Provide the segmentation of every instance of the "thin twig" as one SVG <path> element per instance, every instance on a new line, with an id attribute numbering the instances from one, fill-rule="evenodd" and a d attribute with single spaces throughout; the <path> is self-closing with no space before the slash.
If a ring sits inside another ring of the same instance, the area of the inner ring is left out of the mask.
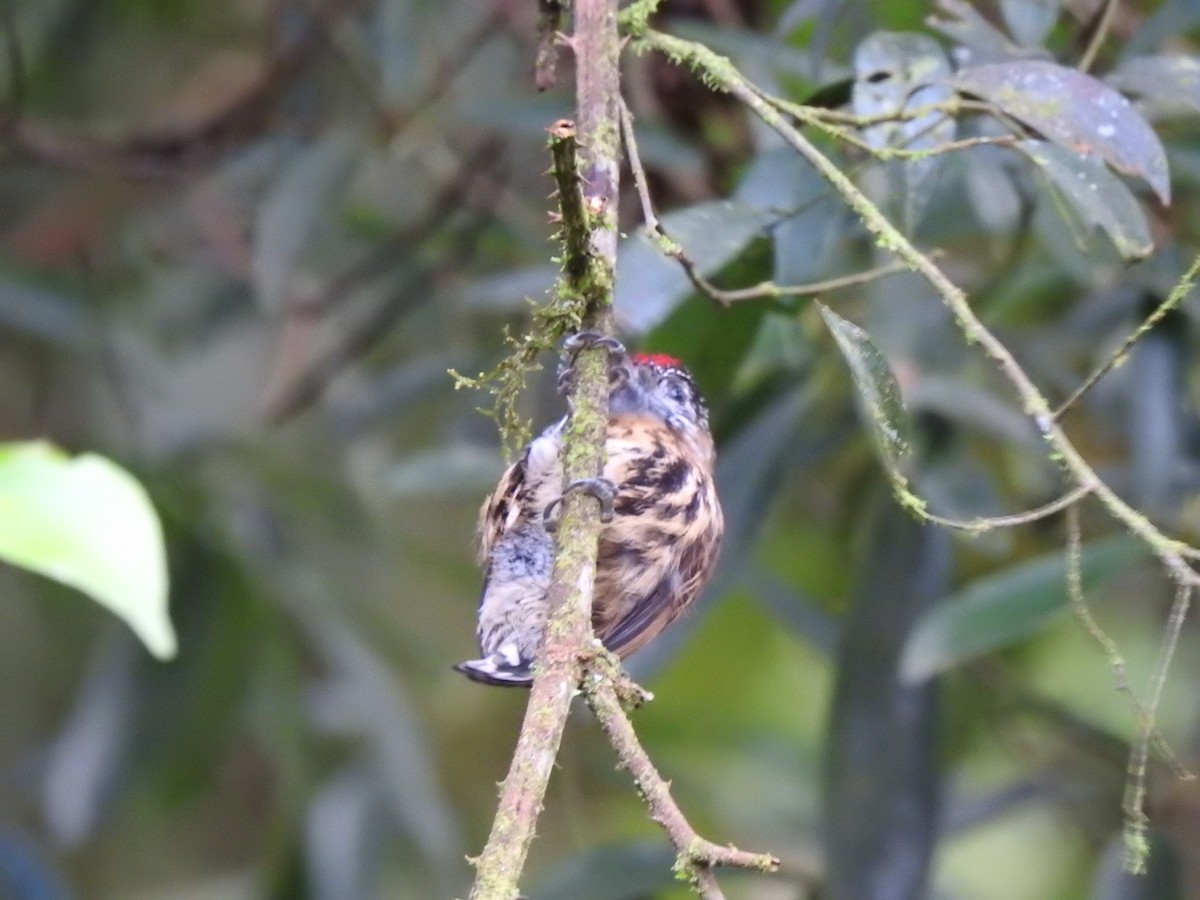
<path id="1" fill-rule="evenodd" d="M 669 235 L 655 211 L 649 191 L 648 181 L 638 149 L 630 110 L 622 99 L 621 106 L 622 134 L 631 171 L 643 213 L 644 225 L 661 251 L 678 262 L 695 289 L 719 304 L 726 307 L 738 302 L 761 299 L 775 299 L 789 296 L 814 295 L 838 289 L 865 284 L 908 269 L 903 262 L 893 261 L 865 271 L 806 284 L 790 285 L 779 285 L 772 281 L 765 281 L 750 287 L 738 289 L 723 289 L 716 286 L 700 272 L 699 268 L 679 243 Z"/>
<path id="2" fill-rule="evenodd" d="M 937 112 L 950 116 L 964 108 L 964 102 L 958 99 L 938 104 L 928 104 L 909 113 L 899 112 L 867 117 L 843 115 L 836 119 L 826 114 L 832 111 L 806 106 L 775 96 L 753 84 L 747 84 L 760 98 L 777 109 L 811 126 L 880 160 L 918 160 L 981 146 L 1013 146 L 1017 139 L 1012 135 L 981 136 L 946 142 L 931 148 L 911 149 L 900 147 L 876 147 L 834 122 L 839 121 L 859 127 L 887 122 L 912 120 Z M 907 137 L 909 141 L 916 140 L 924 131 Z"/>
<path id="3" fill-rule="evenodd" d="M 1065 509 L 1069 510 L 1073 505 L 1091 493 L 1092 488 L 1089 484 L 1075 488 L 1064 495 L 1042 506 L 1020 513 L 990 517 L 979 517 L 968 520 L 958 520 L 942 517 L 925 511 L 921 513 L 922 517 L 934 524 L 975 534 L 983 533 L 994 529 L 1018 526 L 1031 523 L 1047 517 Z"/>
<path id="4" fill-rule="evenodd" d="M 1106 40 L 1115 17 L 1115 13 L 1118 5 L 1118 0 L 1105 0 L 1105 4 L 1101 12 L 1099 19 L 1082 56 L 1078 64 L 1079 71 L 1087 73 L 1094 63 L 1101 48 Z"/>
<path id="5" fill-rule="evenodd" d="M 1128 680 L 1126 660 L 1116 644 L 1095 618 L 1087 604 L 1082 581 L 1082 542 L 1078 506 L 1071 506 L 1067 511 L 1067 593 L 1073 615 L 1104 657 L 1113 679 L 1115 689 L 1126 697 L 1140 727 L 1148 723 L 1151 729 L 1154 747 L 1179 778 L 1190 781 L 1194 776 L 1182 763 L 1163 735 L 1153 724 L 1153 717 Z"/>
<path id="6" fill-rule="evenodd" d="M 1056 421 L 1067 411 L 1105 375 L 1121 362 L 1132 346 L 1182 303 L 1194 287 L 1197 277 L 1200 277 L 1200 255 L 1198 255 L 1168 295 L 1102 364 L 1098 366 L 1053 413 L 1053 417 Z"/>
<path id="7" fill-rule="evenodd" d="M 631 774 L 655 821 L 661 825 L 677 852 L 676 871 L 691 881 L 701 897 L 711 900 L 723 900 L 724 896 L 711 870 L 719 866 L 730 866 L 766 872 L 775 872 L 781 862 L 772 855 L 743 851 L 731 846 L 721 846 L 699 836 L 671 796 L 669 783 L 662 778 L 641 744 L 614 686 L 612 668 L 617 665 L 606 655 L 597 655 L 586 669 L 582 687 L 587 700 L 617 754 L 620 766 Z"/>
<path id="8" fill-rule="evenodd" d="M 1171 606 L 1166 633 L 1151 676 L 1151 692 L 1144 716 L 1138 723 L 1137 740 L 1131 753 L 1129 763 L 1130 783 L 1126 787 L 1124 810 L 1126 818 L 1125 837 L 1125 867 L 1135 874 L 1143 874 L 1148 853 L 1147 827 L 1148 821 L 1144 808 L 1149 751 L 1156 730 L 1154 723 L 1170 666 L 1178 645 L 1178 640 L 1192 600 L 1194 585 L 1179 583 Z"/>
<path id="9" fill-rule="evenodd" d="M 779 285 L 771 281 L 765 281 L 750 287 L 738 289 L 719 289 L 710 285 L 711 296 L 723 305 L 728 306 L 738 302 L 750 300 L 779 298 L 791 296 L 816 295 L 831 291 L 870 283 L 891 275 L 907 271 L 907 267 L 901 262 L 893 261 L 859 272 L 814 282 L 792 285 Z"/>

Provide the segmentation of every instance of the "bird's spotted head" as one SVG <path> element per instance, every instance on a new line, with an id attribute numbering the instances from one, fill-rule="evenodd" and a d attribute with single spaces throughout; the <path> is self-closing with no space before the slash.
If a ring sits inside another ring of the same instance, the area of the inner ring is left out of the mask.
<path id="1" fill-rule="evenodd" d="M 681 361 L 670 355 L 658 353 L 636 353 L 629 358 L 629 365 L 614 387 L 610 399 L 610 409 L 613 413 L 628 412 L 654 416 L 663 420 L 674 429 L 687 433 L 708 432 L 708 413 L 693 378 Z"/>

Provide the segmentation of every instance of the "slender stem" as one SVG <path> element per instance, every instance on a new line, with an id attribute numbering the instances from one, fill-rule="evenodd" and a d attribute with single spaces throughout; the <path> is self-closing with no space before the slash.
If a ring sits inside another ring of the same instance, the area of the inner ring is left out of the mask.
<path id="1" fill-rule="evenodd" d="M 651 816 L 664 830 L 677 852 L 676 871 L 690 880 L 701 897 L 711 900 L 723 900 L 724 896 L 712 872 L 716 866 L 732 866 L 766 872 L 777 871 L 779 859 L 769 854 L 755 853 L 716 844 L 699 836 L 672 797 L 669 783 L 663 779 L 642 746 L 624 709 L 603 657 L 597 657 L 598 666 L 590 667 L 582 686 L 587 700 L 617 754 L 620 766 L 631 774 L 650 811 Z"/>
<path id="2" fill-rule="evenodd" d="M 1125 839 L 1125 868 L 1136 874 L 1144 873 L 1148 852 L 1146 835 L 1148 822 L 1144 809 L 1144 803 L 1150 747 L 1156 733 L 1154 722 L 1168 673 L 1191 602 L 1195 586 L 1189 583 L 1178 583 L 1169 616 L 1166 635 L 1156 660 L 1150 683 L 1150 698 L 1146 706 L 1145 715 L 1138 723 L 1137 739 L 1130 756 L 1128 771 L 1130 780 L 1126 790 L 1124 809 L 1126 818 Z"/>
<path id="3" fill-rule="evenodd" d="M 1091 493 L 1092 488 L 1089 484 L 1075 488 L 1057 499 L 1039 507 L 1020 513 L 990 517 L 980 517 L 968 520 L 958 520 L 946 518 L 923 511 L 919 514 L 931 523 L 970 533 L 982 533 L 997 528 L 1018 526 L 1034 522 L 1064 510 L 1069 510 L 1079 501 Z"/>
<path id="4" fill-rule="evenodd" d="M 669 235 L 655 211 L 649 191 L 648 181 L 638 148 L 632 122 L 632 115 L 623 99 L 620 106 L 623 140 L 643 214 L 644 224 L 663 253 L 677 261 L 697 291 L 723 306 L 727 307 L 737 302 L 760 299 L 771 299 L 801 295 L 814 295 L 842 288 L 866 284 L 895 273 L 906 271 L 908 267 L 903 262 L 894 261 L 857 273 L 805 284 L 791 285 L 779 285 L 772 281 L 765 281 L 750 287 L 738 289 L 720 289 L 706 278 L 681 245 Z"/>
<path id="5" fill-rule="evenodd" d="M 564 500 L 554 567 L 548 597 L 551 610 L 521 731 L 487 845 L 478 860 L 471 900 L 514 900 L 580 674 L 580 654 L 591 642 L 590 613 L 601 522 L 597 503 L 580 492 L 569 492 Z M 580 128 L 578 153 L 574 128 L 560 121 L 551 132 L 551 146 L 565 237 L 562 279 L 558 288 L 578 297 L 592 328 L 606 334 L 612 330 L 611 303 L 616 244 L 617 166 L 615 136 L 605 134 L 615 124 L 619 42 L 616 26 L 616 0 L 577 0 L 574 38 Z M 596 347 L 578 355 L 562 452 L 564 484 L 600 475 L 604 467 L 608 393 L 605 351 Z"/>
<path id="6" fill-rule="evenodd" d="M 1067 411 L 1105 375 L 1120 363 L 1132 346 L 1172 311 L 1177 308 L 1192 290 L 1200 273 L 1200 256 L 1199 254 L 1168 295 L 1102 364 L 1098 366 L 1053 413 L 1053 417 L 1057 420 Z"/>
<path id="7" fill-rule="evenodd" d="M 1082 582 L 1082 544 L 1078 506 L 1067 508 L 1067 592 L 1072 612 L 1086 634 L 1101 652 L 1109 668 L 1116 690 L 1127 698 L 1140 728 L 1148 724 L 1152 732 L 1154 748 L 1180 779 L 1189 780 L 1194 777 L 1184 766 L 1159 730 L 1153 724 L 1153 717 L 1128 680 L 1126 660 L 1116 644 L 1095 618 L 1087 604 Z"/>
<path id="8" fill-rule="evenodd" d="M 958 98 L 944 103 L 929 104 L 913 110 L 868 117 L 847 116 L 841 119 L 828 116 L 829 111 L 802 105 L 773 95 L 752 84 L 747 84 L 758 96 L 775 108 L 793 117 L 804 124 L 809 125 L 878 159 L 921 159 L 987 145 L 1013 146 L 1017 139 L 1012 135 L 982 136 L 947 142 L 934 147 L 915 150 L 901 147 L 876 147 L 851 132 L 845 125 L 852 125 L 856 128 L 879 122 L 912 120 L 940 112 L 949 117 L 964 109 L 964 101 Z M 910 136 L 908 140 L 915 140 L 929 129 L 923 129 L 920 133 Z"/>
<path id="9" fill-rule="evenodd" d="M 1110 31 L 1118 4 L 1118 0 L 1105 0 L 1105 4 L 1101 12 L 1099 20 L 1084 52 L 1078 64 L 1078 69 L 1082 72 L 1088 72 L 1091 68 Z"/>
<path id="10" fill-rule="evenodd" d="M 488 841 L 476 863 L 477 873 L 470 900 L 515 900 L 519 894 L 519 882 L 581 672 L 580 658 L 591 639 L 590 613 L 601 524 L 598 503 L 579 492 L 568 492 L 563 502 L 555 561 L 548 596 L 550 611 L 527 709 Z M 563 220 L 563 270 L 559 290 L 575 293 L 598 327 L 611 329 L 611 259 L 592 252 L 592 222 L 577 165 L 577 148 L 573 123 L 561 121 L 551 129 L 551 151 Z M 603 470 L 608 396 L 608 384 L 604 352 L 598 348 L 582 352 L 577 359 L 570 414 L 563 438 L 564 483 L 596 476 Z"/>

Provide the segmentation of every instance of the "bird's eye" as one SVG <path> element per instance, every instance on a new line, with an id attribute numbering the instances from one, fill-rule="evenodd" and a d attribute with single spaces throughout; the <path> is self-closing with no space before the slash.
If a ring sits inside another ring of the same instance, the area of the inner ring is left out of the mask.
<path id="1" fill-rule="evenodd" d="M 669 399 L 675 403 L 682 404 L 686 402 L 688 398 L 686 386 L 678 379 L 673 378 L 668 381 L 666 388 L 666 393 Z"/>

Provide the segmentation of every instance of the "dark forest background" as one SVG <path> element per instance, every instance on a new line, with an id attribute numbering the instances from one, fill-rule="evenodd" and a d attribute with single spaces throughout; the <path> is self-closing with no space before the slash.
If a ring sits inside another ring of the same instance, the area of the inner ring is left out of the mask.
<path id="1" fill-rule="evenodd" d="M 0 896 L 19 900 L 463 897 L 505 773 L 526 695 L 472 685 L 449 667 L 475 654 L 475 511 L 505 462 L 487 393 L 455 389 L 448 369 L 474 375 L 499 361 L 555 278 L 545 127 L 572 112 L 570 53 L 563 54 L 558 88 L 535 90 L 536 3 L 525 0 L 3 0 L 0 128 L 0 434 L 109 455 L 144 482 L 166 527 L 179 657 L 155 662 L 121 622 L 66 588 L 10 567 L 0 570 Z M 893 503 L 844 362 L 807 293 L 718 306 L 638 234 L 641 210 L 626 178 L 617 311 L 627 342 L 684 358 L 712 406 L 729 531 L 719 572 L 701 606 L 632 666 L 658 698 L 635 716 L 640 735 L 699 831 L 783 857 L 781 875 L 725 875 L 731 898 L 1184 898 L 1200 896 L 1200 790 L 1155 762 L 1148 776 L 1154 852 L 1147 877 L 1120 875 L 1123 788 L 1135 718 L 1098 651 L 1068 611 L 1062 517 L 971 538 L 921 524 Z M 989 146 L 946 156 L 907 231 L 930 250 L 1046 393 L 1060 401 L 1171 289 L 1200 246 L 1200 77 L 1184 65 L 1148 82 L 1118 75 L 1133 57 L 1195 55 L 1200 4 L 1120 2 L 1092 73 L 1131 93 L 1167 148 L 1174 199 L 1166 207 L 1136 178 L 1124 182 L 1136 201 L 1098 231 L 1015 151 Z M 870 269 L 889 260 L 815 174 L 738 106 L 658 55 L 627 53 L 622 77 L 655 201 L 672 235 L 719 285 L 802 284 Z M 938 514 L 963 518 L 1020 511 L 1055 499 L 1064 483 L 1020 405 L 917 277 L 896 274 L 821 294 L 821 301 L 868 330 L 898 377 L 913 423 L 914 488 Z M 935 8 L 923 0 L 666 0 L 657 27 L 708 44 L 773 92 L 801 101 L 854 75 L 855 48 L 875 30 L 921 32 L 943 47 L 1078 61 L 1103 11 L 1092 0 L 990 0 Z M 1070 413 L 1068 431 L 1104 479 L 1173 535 L 1200 538 L 1199 306 L 1190 299 L 1153 331 Z M 524 884 L 531 900 L 681 898 L 669 851 L 585 710 L 572 719 Z M 1087 598 L 1144 690 L 1174 593 L 1147 555 L 1094 504 L 1082 507 Z M 1190 620 L 1157 719 L 1184 764 L 1200 766 L 1200 641 Z M 561 414 L 548 355 L 519 404 L 538 427 Z M 820 139 L 857 183 L 878 187 L 882 172 L 864 153 Z"/>

